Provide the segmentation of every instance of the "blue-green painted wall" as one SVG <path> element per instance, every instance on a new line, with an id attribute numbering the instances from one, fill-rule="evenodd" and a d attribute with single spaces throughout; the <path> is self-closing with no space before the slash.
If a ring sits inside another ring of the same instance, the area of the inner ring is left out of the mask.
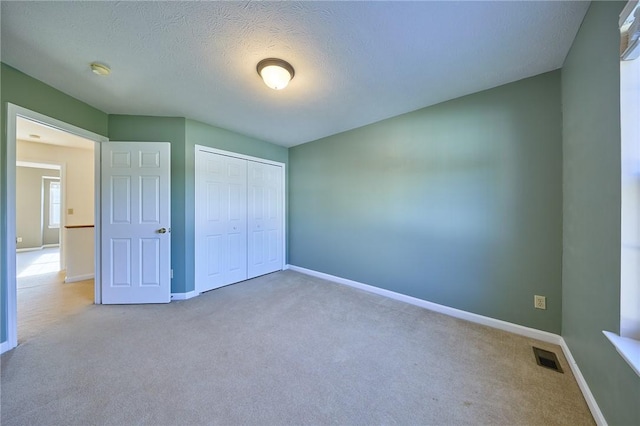
<path id="1" fill-rule="evenodd" d="M 561 329 L 562 141 L 560 91 L 560 71 L 555 71 L 423 109 L 290 149 L 289 240 L 289 259 L 291 264 L 343 277 L 459 309 L 555 333 Z M 547 295 L 547 311 L 534 310 L 533 294 Z"/>
<path id="2" fill-rule="evenodd" d="M 620 180 L 620 93 L 618 17 L 625 2 L 593 2 L 590 7 L 566 60 L 562 72 L 563 136 L 563 248 L 563 301 L 562 334 L 609 424 L 614 425 L 640 425 L 640 379 L 622 359 L 602 333 L 602 329 L 619 333 L 620 313 L 620 209 L 621 203 Z"/>
<path id="3" fill-rule="evenodd" d="M 186 291 L 191 291 L 195 289 L 195 260 L 194 256 L 195 242 L 195 145 L 206 146 L 236 153 L 284 163 L 286 171 L 288 162 L 288 148 L 276 145 L 197 121 L 188 119 L 186 123 L 186 168 L 188 177 L 185 189 L 185 225 L 187 232 L 187 243 L 185 249 L 187 260 L 187 286 Z"/>
<path id="4" fill-rule="evenodd" d="M 195 145 L 201 145 L 246 155 L 284 163 L 288 163 L 288 150 L 287 148 L 217 127 L 206 124 L 195 120 L 187 119 L 186 132 L 186 137 L 189 153 L 194 154 Z"/>
<path id="5" fill-rule="evenodd" d="M 186 251 L 187 237 L 185 225 L 185 188 L 187 177 L 185 166 L 185 140 L 186 118 L 121 115 L 109 115 L 109 140 L 114 141 L 169 142 L 171 147 L 171 261 L 173 272 L 173 278 L 171 288 L 172 293 L 184 293 L 189 286 Z"/>
<path id="6" fill-rule="evenodd" d="M 108 120 L 107 114 L 45 84 L 3 63 L 0 66 L 0 100 L 1 104 L 0 125 L 1 143 L 0 150 L 0 195 L 2 200 L 6 199 L 7 183 L 6 168 L 7 129 L 6 125 L 7 103 L 11 103 L 85 129 L 104 136 L 107 136 Z M 6 298 L 7 284 L 2 277 L 1 286 L 0 320 L 2 325 L 0 329 L 0 341 L 5 342 L 7 337 L 7 311 Z M 4 259 L 6 251 L 5 240 L 5 234 L 7 227 L 6 206 L 0 205 L 0 268 L 5 269 Z"/>

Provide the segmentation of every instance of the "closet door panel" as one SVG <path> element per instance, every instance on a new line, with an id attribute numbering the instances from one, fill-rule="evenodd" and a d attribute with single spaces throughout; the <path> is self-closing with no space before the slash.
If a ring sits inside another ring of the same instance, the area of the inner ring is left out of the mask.
<path id="1" fill-rule="evenodd" d="M 224 260 L 222 254 L 223 254 L 222 235 L 212 235 L 206 237 L 206 254 L 207 256 L 206 263 L 201 267 L 206 268 L 206 275 L 210 280 L 214 280 L 218 277 L 221 277 L 223 273 L 223 266 Z"/>
<path id="2" fill-rule="evenodd" d="M 282 167 L 268 164 L 250 161 L 248 167 L 248 203 L 248 231 L 249 235 L 248 244 L 248 277 L 250 278 L 279 270 L 283 267 L 282 249 L 283 219 L 282 201 L 283 193 L 283 176 Z"/>
<path id="3" fill-rule="evenodd" d="M 246 255 L 247 251 L 247 216 L 246 211 L 247 161 L 218 154 L 197 151 L 196 156 L 196 257 L 196 291 L 201 292 L 247 279 Z"/>
<path id="4" fill-rule="evenodd" d="M 200 237 L 204 245 L 200 256 L 197 255 L 198 262 L 206 275 L 200 275 L 199 278 L 207 283 L 206 288 L 210 287 L 224 280 L 224 259 L 222 255 L 224 246 L 224 234 L 222 224 L 222 215 L 220 207 L 220 202 L 222 195 L 222 186 L 220 182 L 214 182 L 215 176 L 220 176 L 222 166 L 214 167 L 216 161 L 207 161 L 209 176 L 203 184 L 204 190 L 204 197 L 203 201 L 205 205 L 204 211 L 205 215 L 203 219 L 200 223 L 203 232 Z"/>

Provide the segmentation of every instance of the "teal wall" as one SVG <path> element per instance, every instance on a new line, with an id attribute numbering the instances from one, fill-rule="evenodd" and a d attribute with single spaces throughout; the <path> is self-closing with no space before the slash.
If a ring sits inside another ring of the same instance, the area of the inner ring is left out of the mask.
<path id="1" fill-rule="evenodd" d="M 185 225 L 185 189 L 187 178 L 185 166 L 185 140 L 186 118 L 121 115 L 109 115 L 109 140 L 114 141 L 169 142 L 171 146 L 171 259 L 173 274 L 171 289 L 172 293 L 183 293 L 191 285 L 187 278 L 188 270 L 187 265 L 189 260 L 186 256 L 187 246 L 187 233 Z"/>
<path id="2" fill-rule="evenodd" d="M 194 254 L 195 242 L 195 144 L 279 162 L 288 164 L 288 149 L 283 147 L 200 122 L 188 119 L 186 123 L 186 168 L 188 177 L 185 189 L 185 225 L 187 232 L 187 243 L 185 249 L 185 254 L 187 258 L 187 281 L 188 285 L 185 291 L 191 291 L 195 289 L 195 258 Z"/>
<path id="3" fill-rule="evenodd" d="M 7 130 L 6 125 L 7 103 L 11 103 L 85 129 L 106 137 L 108 125 L 108 115 L 41 82 L 5 64 L 0 64 L 0 100 L 1 104 L 0 127 L 1 140 L 0 151 L 0 194 L 3 201 L 6 197 L 7 186 L 6 166 Z M 0 341 L 6 341 L 7 331 L 7 311 L 6 296 L 7 284 L 2 277 L 1 288 L 0 317 L 2 326 L 0 328 Z M 0 205 L 0 267 L 4 271 L 6 267 L 4 260 L 6 251 L 5 240 L 5 231 L 8 227 L 5 206 Z"/>
<path id="4" fill-rule="evenodd" d="M 227 130 L 200 122 L 195 120 L 187 119 L 186 130 L 186 138 L 189 153 L 192 154 L 192 161 L 194 161 L 194 149 L 195 145 L 201 145 L 246 155 L 283 163 L 288 163 L 288 149 L 284 147 L 246 136 Z"/>
<path id="5" fill-rule="evenodd" d="M 65 122 L 103 136 L 107 136 L 108 122 L 107 114 L 56 89 L 17 70 L 1 62 L 1 91 L 0 98 L 2 102 L 3 119 L 2 135 L 3 147 L 6 140 L 6 129 L 3 124 L 6 117 L 6 102 L 8 102 Z"/>
<path id="6" fill-rule="evenodd" d="M 593 2 L 569 53 L 562 71 L 563 132 L 563 212 L 564 216 L 563 239 L 563 301 L 562 334 L 609 424 L 624 425 L 640 425 L 640 379 L 622 359 L 602 333 L 602 329 L 619 333 L 620 311 L 620 154 L 620 109 L 618 16 L 625 2 Z"/>
<path id="7" fill-rule="evenodd" d="M 560 71 L 555 71 L 423 109 L 290 149 L 289 234 L 289 260 L 291 264 L 350 279 L 459 309 L 555 333 L 561 329 L 562 142 L 560 91 Z M 547 311 L 533 309 L 533 294 L 547 295 Z"/>

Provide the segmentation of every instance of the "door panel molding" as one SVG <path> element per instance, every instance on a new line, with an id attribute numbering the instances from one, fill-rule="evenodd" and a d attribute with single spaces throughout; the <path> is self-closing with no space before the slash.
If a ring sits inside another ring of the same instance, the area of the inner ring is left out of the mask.
<path id="1" fill-rule="evenodd" d="M 171 173 L 170 142 L 110 142 L 102 145 L 102 183 L 103 187 L 102 220 L 103 263 L 102 276 L 102 302 L 112 304 L 167 303 L 171 301 L 171 235 L 169 231 L 171 226 Z"/>

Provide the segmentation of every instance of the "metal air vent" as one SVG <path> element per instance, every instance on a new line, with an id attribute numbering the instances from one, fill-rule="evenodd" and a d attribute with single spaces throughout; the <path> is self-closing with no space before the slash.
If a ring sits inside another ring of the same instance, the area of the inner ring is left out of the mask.
<path id="1" fill-rule="evenodd" d="M 563 373 L 561 366 L 555 353 L 548 351 L 535 347 L 533 347 L 533 351 L 538 365 L 558 372 Z"/>

